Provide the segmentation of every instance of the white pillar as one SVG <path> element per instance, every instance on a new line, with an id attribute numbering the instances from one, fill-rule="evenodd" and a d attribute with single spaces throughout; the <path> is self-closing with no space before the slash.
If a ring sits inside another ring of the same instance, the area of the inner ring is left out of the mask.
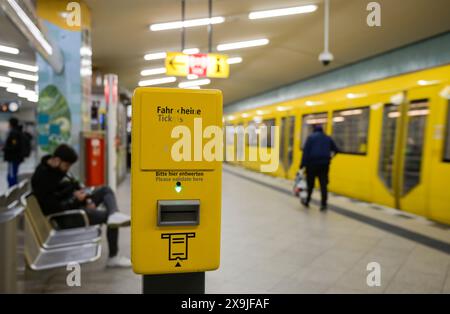
<path id="1" fill-rule="evenodd" d="M 117 157 L 116 148 L 117 126 L 117 117 L 118 95 L 118 76 L 114 74 L 106 74 L 104 78 L 105 93 L 105 97 L 107 112 L 106 135 L 107 163 L 106 161 L 107 169 L 107 185 L 116 192 L 117 184 Z"/>

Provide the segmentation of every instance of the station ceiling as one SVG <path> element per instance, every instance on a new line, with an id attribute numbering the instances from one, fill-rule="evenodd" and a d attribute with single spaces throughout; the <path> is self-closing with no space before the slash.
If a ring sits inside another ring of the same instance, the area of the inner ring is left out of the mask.
<path id="1" fill-rule="evenodd" d="M 331 0 L 330 39 L 330 49 L 336 59 L 326 68 L 318 60 L 318 55 L 323 49 L 323 0 L 213 0 L 213 15 L 226 17 L 225 23 L 213 26 L 213 48 L 218 44 L 262 38 L 268 38 L 271 42 L 265 46 L 228 51 L 229 56 L 239 56 L 243 58 L 243 63 L 231 65 L 230 77 L 226 79 L 215 79 L 206 87 L 221 89 L 224 94 L 224 103 L 228 104 L 338 67 L 445 32 L 450 30 L 450 2 L 446 0 L 378 0 L 381 6 L 381 27 L 368 27 L 366 23 L 368 0 Z M 132 91 L 143 78 L 140 74 L 140 70 L 164 66 L 163 60 L 145 61 L 143 57 L 146 53 L 158 51 L 179 51 L 181 47 L 181 30 L 172 30 L 153 32 L 148 29 L 150 24 L 180 20 L 181 12 L 181 0 L 86 0 L 92 11 L 93 29 L 92 37 L 94 65 L 104 72 L 118 73 L 121 85 Z M 0 11 L 0 39 L 2 44 L 19 48 L 21 52 L 13 61 L 33 64 L 36 56 L 27 41 Z M 257 20 L 248 20 L 248 13 L 253 11 L 292 7 L 311 3 L 319 5 L 318 10 L 312 13 Z M 186 48 L 197 47 L 206 53 L 208 45 L 207 27 L 186 28 Z M 208 0 L 186 0 L 186 19 L 204 18 L 208 16 Z M 11 96 L 0 87 L 0 100 Z M 183 79 L 178 79 L 177 83 L 160 86 L 175 87 Z M 0 68 L 0 75 L 5 75 L 6 68 Z M 27 107 L 36 105 L 25 101 Z"/>
<path id="2" fill-rule="evenodd" d="M 0 44 L 17 48 L 21 51 L 18 55 L 0 54 L 0 59 L 21 63 L 33 65 L 35 62 L 35 54 L 33 50 L 29 45 L 28 42 L 18 29 L 17 29 L 0 9 Z M 0 88 L 0 101 L 5 100 L 13 100 L 17 99 L 16 95 L 6 92 L 5 88 Z M 35 83 L 30 81 L 20 80 L 19 83 L 25 85 L 27 90 L 34 90 Z M 36 106 L 36 103 L 32 103 L 22 98 L 20 99 L 25 108 Z M 0 67 L 0 76 L 7 76 L 8 71 L 15 70 L 4 67 Z M 19 70 L 18 72 L 23 72 Z"/>
<path id="3" fill-rule="evenodd" d="M 330 35 L 330 49 L 336 58 L 329 67 L 324 67 L 318 60 L 318 55 L 323 49 L 323 1 L 275 0 L 213 0 L 213 16 L 222 16 L 226 18 L 225 23 L 213 26 L 213 47 L 220 43 L 236 42 L 261 38 L 268 38 L 271 42 L 265 46 L 228 51 L 229 56 L 239 56 L 243 58 L 243 63 L 231 65 L 231 76 L 227 79 L 215 79 L 206 87 L 222 89 L 224 96 L 224 103 L 228 104 L 238 100 L 366 58 L 450 30 L 450 20 L 448 16 L 450 5 L 449 0 L 378 0 L 381 6 L 381 27 L 368 27 L 366 20 L 368 13 L 366 7 L 370 0 L 331 0 Z M 181 47 L 181 30 L 170 30 L 154 32 L 149 30 L 150 24 L 181 20 L 181 0 L 86 0 L 93 13 L 93 41 L 94 64 L 104 70 L 117 73 L 121 84 L 132 91 L 141 79 L 140 70 L 164 66 L 163 60 L 145 61 L 143 57 L 147 52 L 164 51 L 179 51 Z M 253 11 L 290 7 L 312 3 L 318 4 L 318 10 L 312 13 L 257 20 L 248 20 L 248 13 Z M 207 52 L 208 43 L 207 26 L 186 28 L 186 48 L 197 47 L 203 52 Z M 204 18 L 208 16 L 208 0 L 186 0 L 186 19 Z M 176 83 L 163 86 L 176 86 L 180 80 Z"/>

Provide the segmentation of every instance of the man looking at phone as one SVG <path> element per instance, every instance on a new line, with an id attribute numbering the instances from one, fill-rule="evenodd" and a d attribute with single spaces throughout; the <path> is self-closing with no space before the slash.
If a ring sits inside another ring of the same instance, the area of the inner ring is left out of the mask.
<path id="1" fill-rule="evenodd" d="M 78 156 L 74 149 L 65 144 L 61 144 L 56 149 L 52 155 L 44 156 L 35 171 L 32 177 L 31 182 L 33 193 L 36 197 L 42 210 L 44 215 L 48 215 L 72 209 L 81 209 L 85 211 L 88 217 L 90 225 L 107 224 L 107 237 L 109 249 L 109 259 L 107 263 L 107 267 L 130 267 L 132 262 L 126 257 L 118 256 L 118 227 L 130 225 L 130 217 L 124 214 L 119 212 L 115 195 L 109 187 L 105 186 L 94 189 L 90 194 L 88 189 L 83 189 L 79 183 L 70 175 L 69 171 L 72 165 L 78 160 Z M 64 227 L 70 227 L 71 221 L 65 220 Z M 107 210 L 101 210 L 97 207 L 101 204 L 105 206 Z M 72 224 L 76 225 L 75 220 Z"/>

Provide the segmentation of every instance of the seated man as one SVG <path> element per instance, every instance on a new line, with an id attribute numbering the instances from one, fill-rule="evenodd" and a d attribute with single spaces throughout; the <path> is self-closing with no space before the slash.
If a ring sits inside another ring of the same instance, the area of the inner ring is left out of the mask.
<path id="1" fill-rule="evenodd" d="M 44 215 L 48 215 L 71 209 L 83 209 L 86 213 L 89 219 L 90 225 L 104 224 L 108 224 L 107 233 L 107 237 L 109 249 L 109 258 L 107 264 L 108 267 L 130 267 L 131 263 L 129 258 L 118 256 L 118 227 L 123 226 L 128 226 L 130 223 L 130 217 L 119 212 L 114 192 L 107 186 L 95 189 L 92 193 L 87 193 L 74 178 L 69 175 L 69 169 L 78 159 L 77 153 L 68 145 L 60 144 L 56 149 L 52 155 L 44 156 L 33 174 L 31 181 L 32 189 L 42 209 Z M 97 209 L 99 204 L 104 204 L 107 211 Z"/>

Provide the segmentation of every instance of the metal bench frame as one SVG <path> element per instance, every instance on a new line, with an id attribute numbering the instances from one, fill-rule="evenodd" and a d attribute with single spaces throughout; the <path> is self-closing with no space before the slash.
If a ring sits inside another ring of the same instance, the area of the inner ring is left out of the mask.
<path id="1" fill-rule="evenodd" d="M 35 196 L 31 194 L 26 197 L 25 226 L 25 255 L 27 262 L 31 269 L 36 270 L 40 270 L 54 268 L 64 266 L 72 262 L 83 263 L 96 261 L 101 257 L 101 227 L 97 225 L 95 226 L 89 226 L 89 222 L 83 210 L 72 210 L 45 217 L 42 212 Z M 84 227 L 57 230 L 53 227 L 50 221 L 57 217 L 67 216 L 70 215 L 81 215 L 85 224 Z"/>

